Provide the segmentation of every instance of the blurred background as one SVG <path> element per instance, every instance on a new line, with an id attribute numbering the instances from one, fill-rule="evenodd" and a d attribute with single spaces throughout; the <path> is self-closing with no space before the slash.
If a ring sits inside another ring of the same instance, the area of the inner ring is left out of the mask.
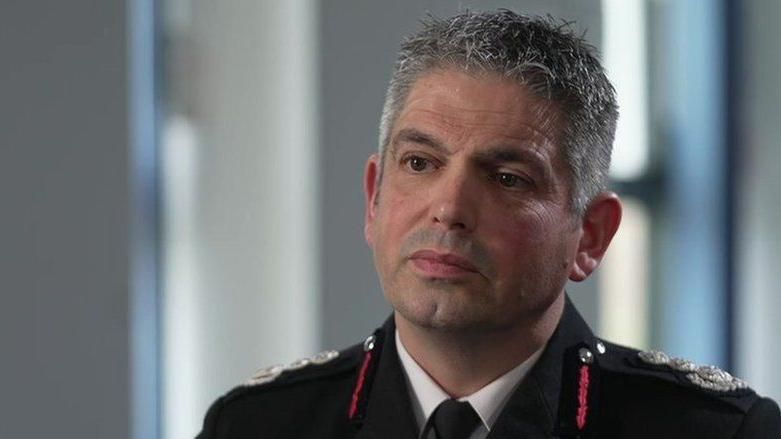
<path id="1" fill-rule="evenodd" d="M 464 9 L 504 8 L 566 20 L 599 50 L 618 92 L 621 111 L 611 176 L 627 207 L 622 227 L 596 277 L 567 289 L 589 322 L 604 338 L 724 367 L 750 382 L 758 392 L 781 400 L 781 375 L 774 372 L 781 359 L 781 297 L 775 291 L 781 260 L 781 166 L 781 90 L 778 86 L 781 3 L 777 0 L 630 0 L 404 1 L 314 0 L 212 2 L 203 0 L 6 1 L 0 8 L 0 332 L 0 438 L 106 438 L 173 439 L 194 437 L 209 403 L 259 368 L 359 342 L 389 315 L 363 237 L 362 171 L 366 158 L 377 148 L 377 128 L 384 93 L 399 42 L 427 11 L 442 17 Z"/>

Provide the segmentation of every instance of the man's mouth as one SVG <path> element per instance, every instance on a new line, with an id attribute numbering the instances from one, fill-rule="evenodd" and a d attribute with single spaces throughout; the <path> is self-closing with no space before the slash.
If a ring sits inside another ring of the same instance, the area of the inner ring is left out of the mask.
<path id="1" fill-rule="evenodd" d="M 476 266 L 467 258 L 457 254 L 445 252 L 440 252 L 429 249 L 415 251 L 409 258 L 412 263 L 422 274 L 432 277 L 456 277 L 479 272 Z"/>

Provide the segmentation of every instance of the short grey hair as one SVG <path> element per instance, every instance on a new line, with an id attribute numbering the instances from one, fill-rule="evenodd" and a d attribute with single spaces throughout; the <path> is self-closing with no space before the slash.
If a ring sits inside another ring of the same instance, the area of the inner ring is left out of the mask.
<path id="1" fill-rule="evenodd" d="M 592 198 L 607 188 L 608 174 L 618 112 L 615 91 L 597 57 L 596 49 L 574 33 L 569 23 L 555 21 L 550 17 L 529 17 L 505 10 L 490 12 L 464 12 L 444 20 L 431 16 L 422 21 L 422 29 L 403 40 L 386 95 L 380 123 L 379 148 L 381 162 L 390 140 L 391 130 L 415 81 L 424 74 L 439 68 L 460 68 L 466 71 L 494 72 L 516 81 L 537 96 L 557 104 L 564 119 L 562 152 L 570 172 L 571 204 L 575 213 L 582 215 Z"/>

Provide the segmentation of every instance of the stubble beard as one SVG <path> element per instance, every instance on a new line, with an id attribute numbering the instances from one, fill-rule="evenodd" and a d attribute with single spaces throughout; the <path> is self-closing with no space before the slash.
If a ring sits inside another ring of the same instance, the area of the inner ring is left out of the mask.
<path id="1" fill-rule="evenodd" d="M 383 279 L 383 291 L 386 298 L 399 316 L 414 326 L 423 330 L 466 336 L 485 336 L 498 335 L 504 332 L 533 328 L 543 321 L 564 289 L 551 284 L 540 285 L 544 291 L 536 291 L 532 294 L 520 284 L 515 287 L 512 303 L 498 300 L 497 293 L 488 286 L 477 288 L 462 281 L 435 279 L 422 279 L 399 266 L 390 279 Z"/>
<path id="2" fill-rule="evenodd" d="M 498 313 L 502 311 L 489 290 L 470 290 L 466 282 L 437 279 L 424 280 L 420 279 L 411 279 L 412 285 L 398 285 L 394 282 L 383 286 L 386 298 L 390 302 L 397 314 L 418 328 L 431 331 L 474 334 L 497 332 L 510 326 Z"/>

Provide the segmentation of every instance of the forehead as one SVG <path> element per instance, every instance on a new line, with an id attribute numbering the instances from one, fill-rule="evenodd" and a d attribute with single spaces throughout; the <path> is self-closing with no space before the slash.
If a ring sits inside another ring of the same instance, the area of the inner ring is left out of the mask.
<path id="1" fill-rule="evenodd" d="M 538 145 L 544 143 L 555 145 L 559 144 L 560 111 L 555 103 L 534 95 L 519 83 L 494 73 L 482 73 L 474 74 L 455 69 L 442 69 L 429 72 L 420 77 L 412 86 L 392 131 L 397 132 L 411 124 L 435 129 L 453 140 L 488 137 L 530 141 Z"/>

